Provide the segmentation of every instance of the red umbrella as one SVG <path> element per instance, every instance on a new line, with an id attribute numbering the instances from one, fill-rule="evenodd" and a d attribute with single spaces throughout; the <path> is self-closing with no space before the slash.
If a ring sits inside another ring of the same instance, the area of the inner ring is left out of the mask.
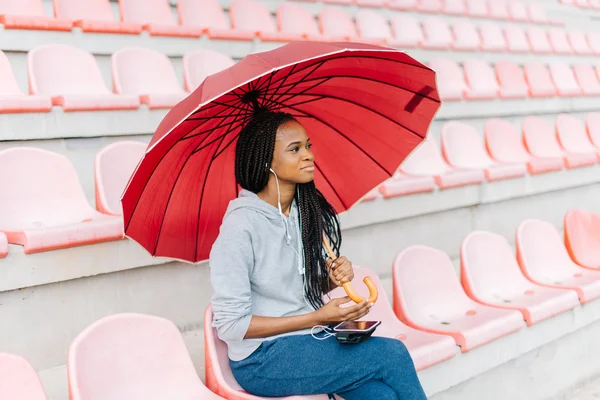
<path id="1" fill-rule="evenodd" d="M 158 127 L 144 156 L 130 180 L 122 199 L 126 235 L 139 243 L 152 254 L 195 262 L 206 259 L 216 238 L 228 203 L 239 194 L 234 172 L 235 146 L 239 131 L 251 117 L 256 106 L 291 113 L 306 129 L 314 145 L 316 185 L 338 212 L 345 211 L 373 188 L 392 176 L 403 160 L 423 139 L 440 103 L 432 70 L 400 51 L 367 44 L 295 42 L 271 51 L 249 55 L 228 69 L 207 78 L 200 87 L 170 111 Z"/>

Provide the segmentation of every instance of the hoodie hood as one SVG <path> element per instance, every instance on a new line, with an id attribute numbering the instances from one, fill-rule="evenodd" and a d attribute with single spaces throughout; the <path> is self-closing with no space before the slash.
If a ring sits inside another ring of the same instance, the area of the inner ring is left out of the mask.
<path id="1" fill-rule="evenodd" d="M 275 207 L 259 198 L 258 195 L 245 189 L 242 189 L 239 194 L 238 198 L 231 201 L 225 215 L 226 216 L 236 210 L 244 208 L 246 209 L 250 209 L 270 219 L 277 220 L 281 220 L 282 218 L 277 207 Z M 290 212 L 290 216 L 297 214 L 296 213 L 296 202 L 294 199 Z"/>

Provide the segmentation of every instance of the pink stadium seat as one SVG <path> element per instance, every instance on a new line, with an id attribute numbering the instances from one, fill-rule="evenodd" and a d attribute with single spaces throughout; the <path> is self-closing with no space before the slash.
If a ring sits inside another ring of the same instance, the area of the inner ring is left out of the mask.
<path id="1" fill-rule="evenodd" d="M 567 250 L 572 260 L 581 266 L 594 269 L 600 269 L 600 217 L 592 212 L 579 209 L 572 209 L 565 214 L 564 223 L 564 237 Z"/>
<path id="2" fill-rule="evenodd" d="M 475 58 L 473 59 L 466 60 L 463 66 L 465 73 L 466 79 L 469 89 L 466 94 L 466 99 L 475 100 L 493 99 L 497 97 L 499 92 L 499 86 L 493 69 L 487 62 L 481 59 Z"/>
<path id="3" fill-rule="evenodd" d="M 251 31 L 245 31 L 231 28 L 224 11 L 218 0 L 178 0 L 176 6 L 180 25 L 199 29 L 211 39 L 248 40 L 252 40 L 255 36 L 255 32 Z"/>
<path id="4" fill-rule="evenodd" d="M 413 47 L 418 47 L 424 40 L 420 24 L 417 19 L 407 14 L 395 13 L 390 16 L 390 24 L 393 35 L 393 39 L 387 42 L 400 48 Z"/>
<path id="5" fill-rule="evenodd" d="M 323 36 L 331 40 L 350 41 L 358 41 L 358 33 L 354 22 L 349 14 L 345 12 L 342 8 L 330 6 L 324 6 L 319 13 L 318 21 L 321 32 Z"/>
<path id="6" fill-rule="evenodd" d="M 507 50 L 507 43 L 506 41 L 500 25 L 494 22 L 487 21 L 480 24 L 479 28 L 481 39 L 481 49 L 485 51 L 494 52 Z"/>
<path id="7" fill-rule="evenodd" d="M 234 64 L 234 60 L 230 56 L 208 49 L 200 49 L 185 54 L 183 58 L 183 65 L 185 89 L 190 92 L 194 91 L 207 77 L 230 67 Z"/>
<path id="8" fill-rule="evenodd" d="M 238 384 L 231 370 L 228 355 L 228 351 L 226 343 L 220 340 L 217 335 L 216 329 L 212 327 L 213 313 L 210 304 L 205 313 L 204 322 L 204 342 L 206 377 L 206 386 L 213 392 L 220 396 L 229 400 L 258 400 L 263 398 L 249 394 Z M 297 396 L 281 398 L 276 398 L 280 400 L 328 400 L 328 395 L 318 395 L 316 396 Z"/>
<path id="9" fill-rule="evenodd" d="M 365 202 L 372 201 L 378 198 L 380 193 L 379 194 L 379 189 L 380 188 L 376 187 L 373 189 L 360 199 L 361 202 Z"/>
<path id="10" fill-rule="evenodd" d="M 90 206 L 86 199 L 75 169 L 66 157 L 47 151 L 34 148 L 15 147 L 0 151 L 0 179 L 3 183 L 3 189 L 0 193 L 0 230 L 7 235 L 9 243 L 22 245 L 26 254 L 43 251 L 121 239 L 123 235 L 122 221 L 118 218 L 99 213 Z"/>
<path id="11" fill-rule="evenodd" d="M 548 37 L 552 48 L 554 53 L 559 54 L 572 54 L 573 50 L 571 47 L 565 31 L 564 29 L 557 28 L 553 28 L 548 30 Z"/>
<path id="12" fill-rule="evenodd" d="M 562 147 L 568 155 L 568 161 L 577 166 L 594 165 L 599 158 L 598 151 L 591 142 L 584 125 L 580 120 L 568 114 L 560 114 L 556 120 L 556 131 L 558 140 Z"/>
<path id="13" fill-rule="evenodd" d="M 356 14 L 355 18 L 357 30 L 361 40 L 375 44 L 382 44 L 388 41 L 393 41 L 390 27 L 386 18 L 382 15 L 372 10 L 366 9 L 360 9 Z"/>
<path id="14" fill-rule="evenodd" d="M 535 157 L 528 153 L 521 136 L 512 123 L 502 119 L 494 118 L 486 121 L 484 128 L 486 148 L 491 157 L 498 162 L 506 164 L 511 164 L 522 163 L 527 164 L 528 172 L 534 174 L 560 170 L 565 166 L 562 157 Z"/>
<path id="15" fill-rule="evenodd" d="M 545 65 L 538 63 L 526 63 L 524 67 L 525 77 L 529 87 L 529 92 L 531 97 L 551 97 L 557 95 L 557 90 L 554 85 L 549 70 Z"/>
<path id="16" fill-rule="evenodd" d="M 506 1 L 502 0 L 495 0 L 493 1 L 488 1 L 488 5 L 490 13 L 490 17 L 495 19 L 506 20 L 510 19 L 510 15 L 508 9 L 508 5 Z"/>
<path id="17" fill-rule="evenodd" d="M 600 55 L 600 32 L 590 32 L 587 37 L 589 46 L 593 53 L 597 55 Z"/>
<path id="18" fill-rule="evenodd" d="M 461 100 L 468 90 L 462 69 L 458 64 L 450 60 L 438 58 L 430 61 L 429 65 L 436 73 L 439 96 L 443 101 L 450 100 Z"/>
<path id="19" fill-rule="evenodd" d="M 304 39 L 316 41 L 325 40 L 325 38 L 321 36 L 317 23 L 312 13 L 300 4 L 288 1 L 284 1 L 277 7 L 276 16 L 279 31 L 286 35 L 299 36 Z"/>
<path id="20" fill-rule="evenodd" d="M 35 112 L 47 112 L 51 110 L 52 104 L 52 100 L 49 96 L 25 95 L 21 90 L 18 85 L 9 61 L 4 52 L 0 51 L 0 113 Z"/>
<path id="21" fill-rule="evenodd" d="M 529 15 L 529 19 L 533 22 L 543 24 L 549 23 L 550 22 L 545 9 L 541 4 L 537 3 L 530 3 L 528 9 Z"/>
<path id="22" fill-rule="evenodd" d="M 578 84 L 582 91 L 584 95 L 595 96 L 600 95 L 600 79 L 596 73 L 591 65 L 585 64 L 579 64 L 573 66 L 573 71 Z"/>
<path id="23" fill-rule="evenodd" d="M 69 20 L 73 21 L 73 25 L 80 28 L 85 32 L 119 33 L 120 34 L 139 34 L 142 30 L 142 26 L 138 24 L 125 23 L 116 20 L 109 0 L 53 0 L 54 11 L 56 18 L 64 20 Z"/>
<path id="24" fill-rule="evenodd" d="M 563 160 L 563 164 L 569 168 L 573 167 L 559 143 L 552 126 L 542 119 L 536 116 L 529 116 L 524 119 L 522 124 L 523 134 L 523 141 L 528 151 L 533 157 L 541 159 L 554 159 L 553 163 L 559 164 L 558 160 Z"/>
<path id="25" fill-rule="evenodd" d="M 469 16 L 478 17 L 485 17 L 489 16 L 489 11 L 487 1 L 477 0 L 467 0 L 467 12 Z"/>
<path id="26" fill-rule="evenodd" d="M 517 245 L 517 258 L 524 275 L 533 282 L 549 287 L 575 290 L 582 304 L 600 297 L 600 271 L 595 271 L 584 268 L 576 264 L 572 261 L 556 228 L 548 222 L 534 219 L 529 219 L 522 222 L 517 229 L 516 241 Z"/>
<path id="27" fill-rule="evenodd" d="M 141 103 L 147 104 L 150 109 L 165 108 L 171 108 L 188 95 L 180 86 L 171 61 L 166 55 L 157 51 L 144 48 L 125 48 L 113 54 L 111 58 L 113 77 L 113 86 L 116 93 L 139 96 Z"/>
<path id="28" fill-rule="evenodd" d="M 552 288 L 538 285 L 526 279 L 521 271 L 510 246 L 504 237 L 490 232 L 480 231 L 473 231 L 463 241 L 461 247 L 461 280 L 466 293 L 474 300 L 480 303 L 500 308 L 517 310 L 522 313 L 528 326 L 572 309 L 580 304 L 576 293 L 571 290 Z"/>
<path id="29" fill-rule="evenodd" d="M 500 88 L 500 97 L 508 99 L 515 98 L 523 98 L 529 96 L 529 90 L 523 70 L 515 64 L 505 61 L 500 61 L 495 64 L 496 75 Z"/>
<path id="30" fill-rule="evenodd" d="M 591 141 L 596 148 L 600 149 L 600 112 L 592 112 L 587 114 L 586 123 L 587 131 Z"/>
<path id="31" fill-rule="evenodd" d="M 585 35 L 582 31 L 575 30 L 568 32 L 568 37 L 572 47 L 576 54 L 587 55 L 593 54 L 593 52 L 589 45 Z"/>
<path id="32" fill-rule="evenodd" d="M 216 400 L 221 398 L 206 388 L 198 376 L 179 330 L 171 321 L 151 315 L 133 314 L 115 314 L 103 318 L 91 324 L 74 339 L 69 348 L 67 366 L 70 400 L 94 399 L 99 400 L 154 400 L 170 398 L 175 399 L 198 400 L 208 399 Z"/>
<path id="33" fill-rule="evenodd" d="M 102 213 L 112 215 L 122 215 L 121 196 L 132 174 L 145 153 L 147 147 L 144 143 L 135 141 L 120 141 L 107 146 L 96 154 L 94 168 L 96 209 Z"/>
<path id="34" fill-rule="evenodd" d="M 418 0 L 417 5 L 417 10 L 422 12 L 435 13 L 440 13 L 442 10 L 442 0 Z"/>
<path id="35" fill-rule="evenodd" d="M 47 396 L 40 380 L 33 366 L 23 357 L 11 354 L 4 353 L 0 353 L 0 398 L 7 400 L 47 400 Z"/>
<path id="36" fill-rule="evenodd" d="M 280 41 L 285 42 L 299 40 L 303 38 L 298 35 L 290 35 L 278 31 L 268 8 L 261 2 L 256 2 L 252 0 L 234 0 L 229 7 L 230 19 L 232 26 L 235 30 L 254 32 L 262 41 Z"/>
<path id="37" fill-rule="evenodd" d="M 564 97 L 578 96 L 582 94 L 582 91 L 578 84 L 573 71 L 570 66 L 564 63 L 554 63 L 549 66 L 551 76 L 559 96 Z"/>
<path id="38" fill-rule="evenodd" d="M 121 19 L 124 22 L 144 25 L 143 29 L 149 32 L 151 35 L 164 36 L 200 37 L 202 33 L 202 29 L 194 27 L 184 26 L 179 26 L 172 16 L 171 7 L 168 0 L 119 0 Z"/>
<path id="39" fill-rule="evenodd" d="M 411 176 L 432 176 L 440 189 L 444 189 L 475 184 L 480 184 L 484 179 L 484 175 L 482 170 L 470 169 L 463 170 L 451 168 L 444 160 L 434 140 L 430 139 L 426 139 L 404 160 L 400 167 L 400 171 Z"/>
<path id="40" fill-rule="evenodd" d="M 491 159 L 485 150 L 483 143 L 479 134 L 472 126 L 456 121 L 450 121 L 443 124 L 441 137 L 442 147 L 442 152 L 447 162 L 453 167 L 463 169 L 473 169 L 484 170 L 485 177 L 489 182 L 505 179 L 520 177 L 526 175 L 526 168 L 523 163 L 505 164 L 498 163 Z"/>
<path id="41" fill-rule="evenodd" d="M 366 7 L 381 8 L 385 6 L 387 1 L 388 0 L 354 0 L 354 3 L 360 7 Z"/>
<path id="42" fill-rule="evenodd" d="M 419 193 L 432 192 L 435 188 L 435 182 L 433 176 L 411 176 L 398 171 L 394 176 L 383 183 L 379 188 L 379 190 L 383 198 L 387 199 L 400 196 Z"/>
<path id="43" fill-rule="evenodd" d="M 512 1 L 508 4 L 508 8 L 510 19 L 514 21 L 518 21 L 525 22 L 529 21 L 529 14 L 526 5 L 518 1 Z"/>
<path id="44" fill-rule="evenodd" d="M 552 47 L 548 39 L 548 36 L 546 32 L 543 28 L 536 27 L 532 27 L 527 30 L 527 36 L 529 41 L 530 47 L 533 53 L 544 54 L 552 52 Z"/>
<path id="45" fill-rule="evenodd" d="M 589 8 L 589 0 L 574 0 L 574 4 L 579 7 L 584 8 Z"/>
<path id="46" fill-rule="evenodd" d="M 105 84 L 99 68 L 93 55 L 83 50 L 68 46 L 55 44 L 42 46 L 29 51 L 27 58 L 30 88 L 31 95 L 51 96 L 53 105 L 62 106 L 64 111 L 137 109 L 140 103 L 137 96 L 117 95 L 109 91 Z"/>
<path id="47" fill-rule="evenodd" d="M 468 20 L 461 20 L 454 22 L 452 26 L 453 36 L 452 48 L 456 50 L 466 50 L 468 51 L 479 50 L 481 47 L 480 37 L 477 30 L 476 26 Z"/>
<path id="48" fill-rule="evenodd" d="M 8 254 L 8 240 L 6 236 L 3 232 L 0 232 L 0 259 L 3 258 L 5 258 Z"/>
<path id="49" fill-rule="evenodd" d="M 444 0 L 442 11 L 443 13 L 451 15 L 467 15 L 467 6 L 465 0 Z"/>
<path id="50" fill-rule="evenodd" d="M 422 47 L 428 49 L 447 49 L 451 47 L 452 43 L 452 33 L 446 21 L 443 19 L 435 17 L 426 18 L 422 23 L 422 27 L 424 36 Z"/>
<path id="51" fill-rule="evenodd" d="M 388 7 L 392 9 L 399 10 L 415 10 L 417 6 L 417 0 L 389 0 L 388 3 Z"/>
<path id="52" fill-rule="evenodd" d="M 376 284 L 380 297 L 367 315 L 361 320 L 377 320 L 383 322 L 373 335 L 379 337 L 395 338 L 402 341 L 406 345 L 418 371 L 455 356 L 457 351 L 456 343 L 451 337 L 444 335 L 438 335 L 414 329 L 401 322 L 395 314 L 391 303 L 376 273 L 370 269 L 354 266 L 354 281 L 361 282 L 367 276 L 371 276 Z M 343 288 L 337 288 L 328 294 L 332 299 L 347 296 Z M 360 294 L 369 297 L 368 289 L 363 285 L 359 285 L 356 289 Z"/>
<path id="53" fill-rule="evenodd" d="M 525 325 L 521 312 L 491 307 L 475 302 L 466 295 L 456 275 L 450 258 L 443 251 L 423 246 L 412 246 L 401 252 L 396 258 L 393 265 L 394 309 L 397 316 L 408 325 L 427 332 L 446 334 L 452 336 L 463 352 L 467 351 L 519 330 Z"/>
<path id="54" fill-rule="evenodd" d="M 46 30 L 71 31 L 73 25 L 71 21 L 62 19 L 56 19 L 45 15 L 43 0 L 0 0 L 0 23 L 4 25 L 4 29 L 19 29 Z"/>
<path id="55" fill-rule="evenodd" d="M 504 30 L 507 47 L 509 52 L 522 53 L 529 52 L 530 50 L 529 44 L 527 38 L 523 29 L 515 25 L 505 26 Z"/>
<path id="56" fill-rule="evenodd" d="M 323 0 L 323 3 L 330 4 L 335 4 L 350 5 L 352 2 L 352 0 Z M 304 0 L 307 1 L 311 2 L 314 0 Z"/>

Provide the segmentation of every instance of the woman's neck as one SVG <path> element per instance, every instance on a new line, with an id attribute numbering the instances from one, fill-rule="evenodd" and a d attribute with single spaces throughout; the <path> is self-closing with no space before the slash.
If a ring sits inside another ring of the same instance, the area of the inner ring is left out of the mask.
<path id="1" fill-rule="evenodd" d="M 296 190 L 296 184 L 294 183 L 283 182 L 279 181 L 281 204 L 283 215 L 289 216 L 289 214 Z M 278 192 L 275 177 L 271 175 L 267 184 L 264 189 L 257 194 L 259 198 L 277 208 L 278 208 Z"/>

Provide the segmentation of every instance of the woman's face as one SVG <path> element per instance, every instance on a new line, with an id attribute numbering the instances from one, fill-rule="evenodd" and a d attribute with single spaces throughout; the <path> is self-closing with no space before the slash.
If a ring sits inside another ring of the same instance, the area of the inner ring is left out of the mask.
<path id="1" fill-rule="evenodd" d="M 289 121 L 280 125 L 277 132 L 273 157 L 271 168 L 275 171 L 279 179 L 293 183 L 300 184 L 310 182 L 314 180 L 314 155 L 311 149 L 311 143 L 303 126 L 299 123 L 295 121 Z"/>

